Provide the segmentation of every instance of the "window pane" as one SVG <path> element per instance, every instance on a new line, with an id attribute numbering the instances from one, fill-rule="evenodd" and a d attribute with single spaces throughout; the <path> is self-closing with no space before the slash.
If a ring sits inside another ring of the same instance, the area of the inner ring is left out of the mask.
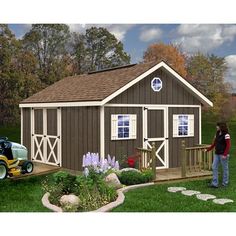
<path id="1" fill-rule="evenodd" d="M 118 126 L 123 126 L 124 124 L 123 120 L 123 116 L 118 116 Z"/>
<path id="2" fill-rule="evenodd" d="M 123 138 L 123 136 L 124 138 L 123 133 L 118 133 L 118 138 Z"/>
<path id="3" fill-rule="evenodd" d="M 124 128 L 118 128 L 118 133 L 123 133 L 124 132 Z"/>
<path id="4" fill-rule="evenodd" d="M 182 136 L 187 135 L 188 135 L 188 126 L 179 126 L 178 129 L 178 135 Z"/>
<path id="5" fill-rule="evenodd" d="M 179 125 L 188 125 L 188 116 L 179 116 Z"/>
<path id="6" fill-rule="evenodd" d="M 125 127 L 124 130 L 124 132 L 129 133 L 129 127 Z"/>
<path id="7" fill-rule="evenodd" d="M 129 126 L 129 116 L 124 116 L 123 118 L 124 122 L 124 126 Z"/>
<path id="8" fill-rule="evenodd" d="M 126 133 L 125 131 L 124 136 L 125 137 L 129 137 L 129 133 Z"/>

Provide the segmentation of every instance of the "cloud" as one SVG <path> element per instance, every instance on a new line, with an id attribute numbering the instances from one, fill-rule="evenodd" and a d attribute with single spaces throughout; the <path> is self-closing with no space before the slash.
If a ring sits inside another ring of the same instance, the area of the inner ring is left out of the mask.
<path id="1" fill-rule="evenodd" d="M 151 28 L 142 30 L 140 35 L 139 38 L 141 41 L 145 42 L 149 42 L 151 41 L 160 39 L 162 35 L 162 30 L 156 27 L 155 28 Z"/>
<path id="2" fill-rule="evenodd" d="M 84 33 L 86 30 L 87 29 L 93 27 L 93 26 L 98 27 L 103 27 L 105 28 L 111 33 L 120 41 L 124 41 L 125 39 L 126 34 L 128 30 L 132 28 L 135 25 L 129 24 L 69 24 L 70 30 L 74 32 Z"/>
<path id="3" fill-rule="evenodd" d="M 194 53 L 200 51 L 206 53 L 212 50 L 217 48 L 225 43 L 232 43 L 236 36 L 236 25 L 229 25 L 207 24 L 182 24 L 177 27 L 176 32 L 177 36 L 173 43 L 178 44 L 182 47 L 184 52 L 189 53 Z"/>
<path id="4" fill-rule="evenodd" d="M 226 63 L 228 67 L 228 69 L 225 77 L 227 82 L 230 82 L 233 87 L 233 90 L 236 91 L 236 55 L 228 55 L 230 56 L 226 56 L 225 59 Z"/>

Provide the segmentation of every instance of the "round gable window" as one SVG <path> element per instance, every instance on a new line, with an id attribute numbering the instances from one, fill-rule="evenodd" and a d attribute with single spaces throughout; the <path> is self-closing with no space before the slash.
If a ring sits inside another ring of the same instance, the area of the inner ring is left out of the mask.
<path id="1" fill-rule="evenodd" d="M 158 92 L 162 89 L 162 82 L 160 78 L 156 77 L 154 78 L 153 78 L 151 82 L 151 86 L 153 90 L 153 91 Z"/>

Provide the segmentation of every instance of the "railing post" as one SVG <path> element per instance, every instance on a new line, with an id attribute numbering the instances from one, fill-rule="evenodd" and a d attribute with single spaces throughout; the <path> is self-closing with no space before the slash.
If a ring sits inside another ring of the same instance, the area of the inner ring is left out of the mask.
<path id="1" fill-rule="evenodd" d="M 182 140 L 181 143 L 181 177 L 184 178 L 186 177 L 186 152 L 185 148 L 186 148 L 185 140 Z"/>
<path id="2" fill-rule="evenodd" d="M 151 155 L 152 163 L 152 169 L 154 177 L 154 181 L 156 178 L 156 153 L 155 142 L 153 142 L 152 145 Z"/>

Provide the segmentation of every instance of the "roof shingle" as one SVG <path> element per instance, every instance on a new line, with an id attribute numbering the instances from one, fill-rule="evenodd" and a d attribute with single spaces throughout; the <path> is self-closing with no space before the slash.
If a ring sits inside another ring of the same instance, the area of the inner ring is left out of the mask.
<path id="1" fill-rule="evenodd" d="M 131 66 L 116 68 L 110 70 L 98 72 L 94 73 L 68 77 L 61 80 L 57 82 L 37 93 L 22 101 L 21 103 L 39 103 L 62 102 L 68 102 L 91 101 L 100 101 L 104 99 L 125 85 L 157 64 L 157 62 L 146 63 L 138 64 Z"/>

